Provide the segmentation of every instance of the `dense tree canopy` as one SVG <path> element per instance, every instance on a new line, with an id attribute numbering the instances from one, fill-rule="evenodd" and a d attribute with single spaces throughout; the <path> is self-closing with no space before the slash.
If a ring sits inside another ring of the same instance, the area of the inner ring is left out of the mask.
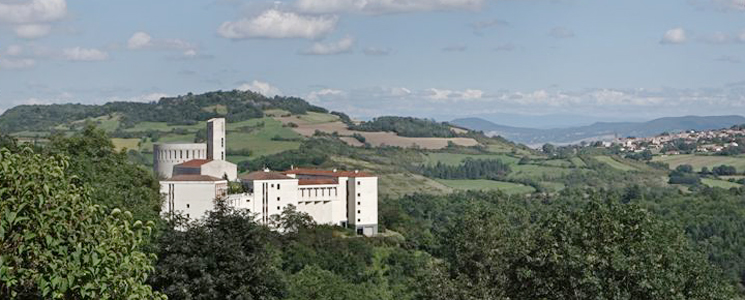
<path id="1" fill-rule="evenodd" d="M 67 174 L 77 176 L 84 182 L 90 185 L 93 191 L 91 198 L 94 203 L 113 208 L 121 208 L 132 212 L 136 219 L 158 222 L 161 203 L 157 178 L 149 170 L 142 166 L 133 164 L 126 153 L 116 151 L 110 139 L 103 131 L 88 124 L 83 131 L 70 137 L 58 135 L 51 138 L 50 143 L 42 149 L 44 155 L 62 155 L 68 158 L 69 165 L 66 169 Z"/>
<path id="2" fill-rule="evenodd" d="M 25 148 L 14 154 L 6 149 L 0 149 L 0 235 L 0 299 L 155 299 L 161 296 L 144 283 L 151 269 L 150 263 L 154 258 L 139 250 L 151 230 L 152 223 L 145 225 L 140 221 L 134 221 L 131 213 L 115 209 L 109 213 L 105 208 L 92 202 L 92 191 L 82 179 L 69 173 L 69 162 L 63 157 L 44 156 L 34 153 L 30 148 Z"/>

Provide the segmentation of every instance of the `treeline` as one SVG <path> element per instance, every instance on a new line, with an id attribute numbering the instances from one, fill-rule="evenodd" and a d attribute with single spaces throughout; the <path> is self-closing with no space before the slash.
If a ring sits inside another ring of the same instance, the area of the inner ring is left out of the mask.
<path id="1" fill-rule="evenodd" d="M 498 180 L 504 178 L 511 170 L 510 166 L 500 160 L 490 159 L 475 159 L 468 157 L 459 165 L 450 165 L 439 162 L 434 165 L 426 165 L 420 166 L 419 171 L 423 175 L 431 178 L 452 179 L 479 179 Z"/>
<path id="2" fill-rule="evenodd" d="M 296 114 L 305 113 L 309 111 L 320 112 L 328 112 L 323 108 L 312 105 L 302 99 L 294 97 L 284 97 L 276 96 L 271 99 L 255 92 L 234 90 L 232 91 L 218 91 L 195 95 L 190 93 L 183 96 L 163 98 L 156 102 L 148 103 L 124 102 L 112 102 L 102 105 L 65 104 L 59 105 L 22 105 L 10 109 L 0 116 L 0 128 L 5 132 L 34 131 L 45 131 L 57 125 L 67 123 L 71 121 L 108 115 L 121 117 L 122 127 L 126 128 L 143 121 L 156 122 L 166 122 L 176 125 L 189 125 L 215 117 L 224 117 L 230 122 L 234 122 L 263 117 L 263 109 L 284 109 Z M 226 115 L 218 112 L 217 106 L 223 106 L 228 109 Z"/>
<path id="3" fill-rule="evenodd" d="M 439 123 L 432 120 L 422 119 L 410 117 L 385 116 L 376 118 L 371 121 L 361 123 L 357 125 L 353 124 L 348 124 L 349 129 L 353 130 L 374 132 L 378 131 L 393 132 L 400 136 L 413 137 L 442 137 L 446 138 L 459 136 L 455 132 L 451 130 L 452 126 L 445 122 Z"/>

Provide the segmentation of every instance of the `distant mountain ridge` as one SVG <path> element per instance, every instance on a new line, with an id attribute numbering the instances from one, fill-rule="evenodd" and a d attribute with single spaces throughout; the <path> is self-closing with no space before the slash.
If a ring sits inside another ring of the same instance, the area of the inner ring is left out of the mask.
<path id="1" fill-rule="evenodd" d="M 745 117 L 737 115 L 730 115 L 726 116 L 698 116 L 666 117 L 644 122 L 597 122 L 591 125 L 565 128 L 543 129 L 516 127 L 501 125 L 479 118 L 466 118 L 456 119 L 450 122 L 455 125 L 483 132 L 489 135 L 498 135 L 513 141 L 533 146 L 547 143 L 564 144 L 578 143 L 582 141 L 599 140 L 610 140 L 617 136 L 622 137 L 632 136 L 641 137 L 651 136 L 667 132 L 672 132 L 688 130 L 708 130 L 724 128 L 740 124 L 745 124 Z"/>

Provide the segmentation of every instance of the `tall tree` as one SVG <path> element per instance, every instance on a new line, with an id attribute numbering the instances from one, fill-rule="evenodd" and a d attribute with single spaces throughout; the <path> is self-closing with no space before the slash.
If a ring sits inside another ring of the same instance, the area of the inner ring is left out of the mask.
<path id="1" fill-rule="evenodd" d="M 146 299 L 165 298 L 145 284 L 148 274 L 153 269 L 149 262 L 155 258 L 139 250 L 151 230 L 152 223 L 145 225 L 139 221 L 134 221 L 131 213 L 115 209 L 108 214 L 106 208 L 93 203 L 91 190 L 81 178 L 69 175 L 69 162 L 64 158 L 52 157 L 35 154 L 27 147 L 13 154 L 8 149 L 0 149 L 0 239 L 0 299 Z"/>

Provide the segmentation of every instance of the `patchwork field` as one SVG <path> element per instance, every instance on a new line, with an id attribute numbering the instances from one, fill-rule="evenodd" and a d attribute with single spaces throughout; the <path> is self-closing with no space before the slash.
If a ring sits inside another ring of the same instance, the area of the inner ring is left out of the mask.
<path id="1" fill-rule="evenodd" d="M 311 136 L 317 131 L 328 133 L 336 133 L 342 136 L 349 137 L 356 133 L 364 136 L 367 142 L 374 146 L 380 146 L 385 145 L 403 147 L 417 147 L 425 149 L 441 149 L 447 147 L 449 142 L 463 146 L 473 146 L 478 145 L 477 141 L 471 138 L 431 138 L 405 137 L 399 136 L 392 132 L 366 132 L 349 130 L 344 122 L 338 121 L 338 117 L 330 114 L 309 113 L 309 114 L 274 118 L 285 124 L 293 123 L 297 125 L 293 130 L 298 133 L 304 136 Z M 352 145 L 362 145 L 360 142 L 349 138 L 342 139 Z"/>
<path id="2" fill-rule="evenodd" d="M 680 155 L 658 156 L 653 157 L 653 161 L 667 163 L 671 169 L 673 169 L 682 164 L 690 164 L 696 171 L 700 171 L 702 167 L 706 167 L 711 170 L 713 167 L 723 165 L 729 165 L 734 166 L 737 170 L 739 172 L 745 171 L 745 156 L 725 156 L 705 155 L 681 154 Z"/>
<path id="3" fill-rule="evenodd" d="M 509 194 L 527 194 L 536 191 L 533 187 L 523 185 L 510 182 L 506 182 L 489 180 L 450 180 L 438 179 L 437 181 L 445 185 L 458 190 L 499 190 Z"/>

